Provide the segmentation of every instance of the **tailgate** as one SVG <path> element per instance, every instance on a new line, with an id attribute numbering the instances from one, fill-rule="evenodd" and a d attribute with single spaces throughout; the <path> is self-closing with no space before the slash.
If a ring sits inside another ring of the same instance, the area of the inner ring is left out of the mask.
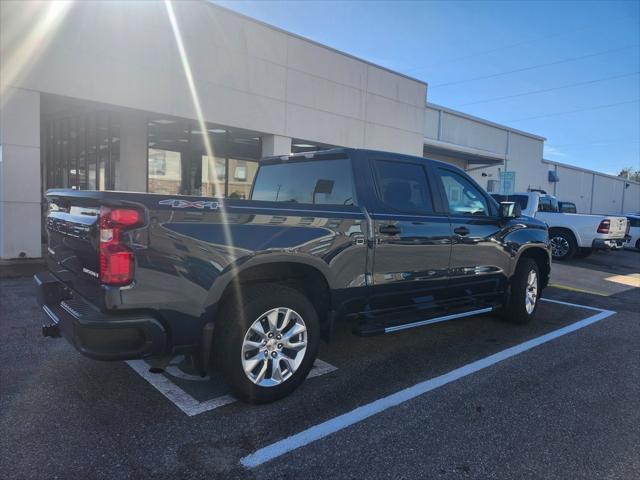
<path id="1" fill-rule="evenodd" d="M 135 253 L 133 247 L 143 247 L 145 242 L 141 238 L 146 229 L 146 209 L 139 199 L 147 194 L 66 190 L 51 190 L 47 192 L 48 208 L 46 222 L 48 249 L 47 259 L 49 270 L 71 289 L 80 294 L 93 304 L 102 308 L 111 308 L 105 300 L 109 290 L 116 295 L 122 287 L 128 287 L 133 283 L 135 268 Z"/>
<path id="2" fill-rule="evenodd" d="M 623 217 L 610 217 L 610 221 L 609 236 L 612 238 L 623 238 L 627 232 L 627 219 Z"/>
<path id="3" fill-rule="evenodd" d="M 86 297 L 94 303 L 99 304 L 101 292 L 99 278 L 99 227 L 98 223 L 100 208 L 95 199 L 58 195 L 48 196 L 49 206 L 46 220 L 47 238 L 47 261 L 49 270 L 72 289 Z"/>

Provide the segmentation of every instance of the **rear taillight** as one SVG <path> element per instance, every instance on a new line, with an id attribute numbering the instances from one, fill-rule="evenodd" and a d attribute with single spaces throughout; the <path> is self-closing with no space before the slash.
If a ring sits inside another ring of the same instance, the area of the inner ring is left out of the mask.
<path id="1" fill-rule="evenodd" d="M 610 227 L 610 220 L 606 219 L 601 221 L 597 229 L 597 233 L 601 233 L 605 234 L 609 233 Z"/>
<path id="2" fill-rule="evenodd" d="M 100 280 L 102 284 L 120 286 L 129 284 L 133 281 L 134 269 L 134 252 L 126 245 L 122 243 L 123 231 L 143 225 L 143 214 L 137 210 L 128 208 L 117 208 L 101 207 L 99 220 L 100 234 L 99 260 L 100 266 Z"/>

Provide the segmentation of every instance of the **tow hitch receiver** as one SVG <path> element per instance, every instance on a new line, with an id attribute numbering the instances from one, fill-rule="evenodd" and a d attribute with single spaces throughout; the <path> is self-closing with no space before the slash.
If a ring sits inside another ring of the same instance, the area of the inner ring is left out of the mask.
<path id="1" fill-rule="evenodd" d="M 57 338 L 61 336 L 59 328 L 57 324 L 51 324 L 49 325 L 43 325 L 42 328 L 42 335 L 45 337 Z"/>

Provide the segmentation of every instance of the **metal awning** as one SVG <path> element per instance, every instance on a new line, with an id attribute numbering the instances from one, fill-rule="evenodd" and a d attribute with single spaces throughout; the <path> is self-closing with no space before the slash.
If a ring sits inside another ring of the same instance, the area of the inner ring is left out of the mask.
<path id="1" fill-rule="evenodd" d="M 504 163 L 506 155 L 502 155 L 487 151 L 474 148 L 457 145 L 426 138 L 424 140 L 423 153 L 426 158 L 431 154 L 449 157 L 454 159 L 461 160 L 474 165 L 496 165 Z"/>

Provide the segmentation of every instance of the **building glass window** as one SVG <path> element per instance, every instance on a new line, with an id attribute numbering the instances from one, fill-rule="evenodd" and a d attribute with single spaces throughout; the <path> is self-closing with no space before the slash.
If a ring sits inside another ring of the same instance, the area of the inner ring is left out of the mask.
<path id="1" fill-rule="evenodd" d="M 148 192 L 165 193 L 215 197 L 248 198 L 259 160 L 261 151 L 260 139 L 257 135 L 247 134 L 208 124 L 203 132 L 198 122 L 164 117 L 158 118 L 153 117 L 148 121 Z"/>
<path id="2" fill-rule="evenodd" d="M 180 194 L 181 184 L 182 168 L 181 153 L 168 150 L 161 150 L 150 148 L 148 154 L 148 191 L 153 193 L 176 194 Z"/>
<path id="3" fill-rule="evenodd" d="M 190 133 L 187 123 L 181 120 L 163 119 L 153 119 L 148 122 L 148 178 L 147 185 L 148 191 L 152 193 L 181 194 L 185 193 L 184 181 L 189 153 L 189 145 Z"/>
<path id="4" fill-rule="evenodd" d="M 249 198 L 252 184 L 259 165 L 256 161 L 260 158 L 261 152 L 261 147 L 260 138 L 252 135 L 245 135 L 235 132 L 230 132 L 228 136 L 229 146 L 228 172 L 229 170 L 227 196 L 231 198 L 245 199 Z"/>
<path id="5" fill-rule="evenodd" d="M 89 189 L 109 190 L 114 188 L 114 179 L 117 174 L 120 155 L 119 149 L 120 125 L 118 112 L 87 102 L 74 101 L 50 95 L 44 95 L 42 109 L 42 140 L 41 151 L 44 173 L 43 189 L 58 188 Z"/>

